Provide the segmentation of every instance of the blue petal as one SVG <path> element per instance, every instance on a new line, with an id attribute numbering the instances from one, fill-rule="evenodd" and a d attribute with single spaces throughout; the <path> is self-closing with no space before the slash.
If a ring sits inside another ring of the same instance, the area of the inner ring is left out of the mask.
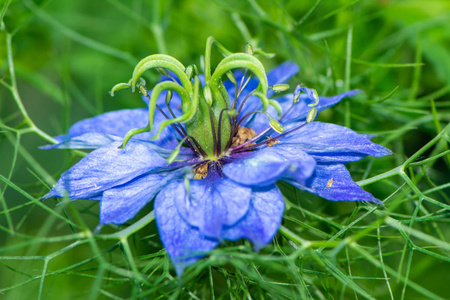
<path id="1" fill-rule="evenodd" d="M 100 224 L 106 224 L 111 223 L 118 224 L 122 224 L 132 218 L 148 203 L 149 203 L 162 188 L 178 174 L 175 172 L 165 172 L 161 173 L 155 173 L 144 175 L 136 179 L 119 186 L 114 187 L 105 191 L 101 200 L 100 211 Z"/>
<path id="2" fill-rule="evenodd" d="M 278 180 L 290 165 L 290 162 L 286 161 L 275 152 L 268 149 L 259 151 L 247 158 L 240 159 L 228 164 L 223 167 L 223 171 L 226 176 L 231 179 L 244 185 L 253 186 L 263 186 L 272 184 Z"/>
<path id="3" fill-rule="evenodd" d="M 175 267 L 177 274 L 181 276 L 185 268 L 196 261 L 218 245 L 219 241 L 207 238 L 202 235 L 199 230 L 188 224 L 179 214 L 175 203 L 174 190 L 177 190 L 181 183 L 179 182 L 172 182 L 157 195 L 154 206 L 155 208 L 156 223 L 158 228 L 160 237 Z"/>
<path id="4" fill-rule="evenodd" d="M 122 138 L 110 135 L 106 135 L 98 133 L 88 133 L 72 138 L 68 138 L 64 140 L 58 144 L 45 146 L 39 148 L 44 150 L 53 148 L 62 149 L 96 149 L 115 141 L 119 142 L 123 142 Z M 166 146 L 170 146 L 171 141 L 168 141 L 168 139 L 163 139 L 156 142 L 150 142 L 143 140 L 141 141 L 144 143 L 162 157 L 167 159 L 172 152 L 175 146 L 170 149 L 165 148 L 158 145 L 158 144 L 162 144 Z M 182 160 L 191 160 L 197 157 L 191 149 L 185 147 L 181 147 L 177 159 Z M 141 138 L 146 136 L 150 137 L 150 133 L 139 134 L 140 139 Z M 138 139 L 132 139 L 136 141 Z"/>
<path id="5" fill-rule="evenodd" d="M 93 133 L 86 133 L 78 136 L 72 137 L 69 135 L 63 135 L 54 138 L 59 141 L 59 143 L 40 147 L 39 148 L 44 150 L 53 149 L 96 149 L 101 147 L 112 142 L 122 140 L 122 138 L 113 135 L 109 135 L 101 133 L 91 132 Z"/>
<path id="6" fill-rule="evenodd" d="M 117 140 L 118 137 L 122 138 L 130 130 L 136 128 L 142 128 L 148 125 L 148 111 L 145 109 L 125 109 L 102 114 L 95 117 L 82 120 L 74 124 L 69 130 L 68 134 L 55 137 L 55 139 L 60 143 L 39 147 L 42 149 L 51 149 L 55 148 L 60 149 L 65 149 L 69 148 L 73 145 L 75 149 L 95 149 L 109 143 L 113 140 Z M 149 137 L 147 133 L 135 136 L 138 138 L 139 136 L 143 139 L 147 139 Z M 84 135 L 84 137 L 79 138 Z"/>
<path id="7" fill-rule="evenodd" d="M 299 148 L 311 155 L 319 162 L 326 163 L 330 162 L 337 163 L 345 163 L 359 160 L 368 155 L 379 157 L 392 154 L 390 150 L 380 145 L 373 143 L 363 135 L 359 134 L 348 128 L 333 124 L 317 122 L 312 122 L 280 139 L 281 143 L 276 145 L 286 144 L 290 144 Z M 301 123 L 292 123 L 285 130 L 301 125 Z"/>
<path id="8" fill-rule="evenodd" d="M 232 226 L 242 218 L 248 211 L 251 195 L 251 189 L 237 184 L 228 179 L 217 176 L 209 176 L 202 180 L 194 180 L 190 181 L 189 194 L 186 190 L 185 183 L 181 181 L 170 189 L 166 189 L 166 195 L 174 198 L 179 213 L 187 223 L 195 227 L 205 236 L 219 240 L 223 239 L 222 232 L 224 226 Z"/>
<path id="9" fill-rule="evenodd" d="M 105 113 L 98 116 L 80 121 L 74 124 L 70 129 L 68 134 L 59 136 L 55 138 L 60 143 L 44 146 L 40 149 L 96 149 L 109 143 L 123 138 L 130 129 L 143 128 L 148 125 L 148 109 L 135 109 L 131 110 L 127 110 L 122 110 Z M 157 145 L 169 149 L 173 149 L 178 145 L 177 134 L 173 128 L 169 126 L 164 129 L 158 139 L 152 142 Z M 157 131 L 161 123 L 166 119 L 160 112 L 155 113 L 154 128 L 152 132 L 146 132 L 133 136 L 133 139 L 149 140 Z M 181 152 L 188 153 L 193 152 L 189 150 Z"/>
<path id="10" fill-rule="evenodd" d="M 315 165 L 315 160 L 305 152 L 291 145 L 284 145 L 279 144 L 261 150 L 257 150 L 251 155 L 241 159 L 237 159 L 223 167 L 223 173 L 232 180 L 244 185 L 253 186 L 264 186 L 273 184 L 284 175 L 294 176 L 303 181 L 307 179 L 313 173 Z"/>
<path id="11" fill-rule="evenodd" d="M 143 141 L 130 141 L 124 149 L 119 149 L 121 142 L 114 142 L 93 151 L 85 157 L 79 162 L 63 174 L 56 185 L 44 198 L 57 197 L 64 197 L 66 193 L 72 199 L 85 199 L 90 198 L 112 187 L 123 184 L 141 175 L 157 169 L 166 166 L 166 161 L 162 158 Z"/>
<path id="12" fill-rule="evenodd" d="M 292 177 L 299 182 L 303 182 L 310 178 L 314 171 L 316 165 L 316 161 L 312 156 L 298 148 L 296 145 L 292 145 L 280 143 L 271 147 L 271 149 L 280 155 L 285 159 L 291 162 L 291 164 L 289 168 L 285 174 L 283 174 L 283 178 Z"/>
<path id="13" fill-rule="evenodd" d="M 276 233 L 281 222 L 284 209 L 284 200 L 282 195 L 278 188 L 274 185 L 261 189 L 253 189 L 251 205 L 247 214 L 244 218 L 235 225 L 229 228 L 224 231 L 224 238 L 235 241 L 239 239 L 246 238 L 252 241 L 256 250 L 260 249 L 270 242 Z"/>
<path id="14" fill-rule="evenodd" d="M 148 123 L 148 111 L 145 109 L 126 109 L 110 112 L 108 112 L 89 119 L 85 119 L 74 124 L 69 131 L 69 135 L 73 137 L 81 135 L 85 133 L 93 133 L 91 132 L 102 133 L 122 137 L 131 129 L 145 127 Z"/>
<path id="15" fill-rule="evenodd" d="M 334 201 L 367 201 L 382 204 L 380 201 L 364 190 L 352 180 L 350 174 L 343 164 L 322 165 L 318 164 L 316 168 L 316 173 L 308 181 L 306 185 L 297 182 L 289 181 L 288 182 L 301 189 L 303 189 L 329 200 Z"/>

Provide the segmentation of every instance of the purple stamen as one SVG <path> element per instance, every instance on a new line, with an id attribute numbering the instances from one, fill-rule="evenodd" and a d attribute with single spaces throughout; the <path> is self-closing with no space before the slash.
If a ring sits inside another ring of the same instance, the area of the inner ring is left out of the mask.
<path id="1" fill-rule="evenodd" d="M 187 140 L 185 141 L 189 148 L 198 155 L 206 156 L 206 154 L 199 144 L 198 143 L 192 136 L 188 136 L 186 132 L 184 130 L 181 125 L 177 124 L 171 124 L 172 126 L 177 132 L 181 137 L 181 138 L 185 138 L 185 136 Z M 156 107 L 162 114 L 166 119 L 170 119 L 158 105 L 156 105 Z M 195 145 L 197 149 L 196 150 L 188 140 L 190 140 L 195 143 Z M 178 126 L 179 126 L 186 135 L 182 135 L 184 134 L 179 130 Z"/>
<path id="2" fill-rule="evenodd" d="M 285 136 L 299 129 L 310 123 L 306 122 L 301 125 L 288 131 L 283 133 L 278 136 L 274 137 L 269 140 L 252 145 L 243 149 L 243 147 L 246 143 L 243 144 L 233 149 L 232 150 L 233 153 L 237 153 L 245 151 L 250 151 L 255 149 L 260 146 L 265 145 L 266 145 L 270 142 L 274 142 L 273 141 Z M 270 128 L 263 132 L 263 133 L 267 132 Z M 258 137 L 262 136 L 261 135 L 261 134 L 257 136 Z M 255 138 L 252 140 L 256 140 L 256 136 Z"/>

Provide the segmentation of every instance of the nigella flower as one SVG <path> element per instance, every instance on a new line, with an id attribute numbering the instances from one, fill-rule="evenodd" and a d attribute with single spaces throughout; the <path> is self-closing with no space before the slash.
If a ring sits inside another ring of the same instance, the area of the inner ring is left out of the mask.
<path id="1" fill-rule="evenodd" d="M 137 65 L 130 82 L 114 86 L 112 93 L 123 88 L 139 89 L 147 103 L 149 109 L 135 109 L 110 112 L 76 123 L 66 135 L 57 137 L 59 143 L 48 148 L 95 149 L 61 176 L 57 184 L 44 198 L 59 197 L 100 201 L 100 224 L 123 224 L 135 216 L 137 212 L 155 198 L 154 209 L 160 237 L 179 274 L 189 265 L 225 240 L 249 239 L 257 250 L 269 243 L 276 233 L 283 215 L 284 199 L 275 182 L 280 180 L 332 201 L 359 201 L 380 202 L 354 182 L 344 164 L 358 160 L 368 155 L 383 156 L 390 154 L 389 150 L 372 142 L 365 136 L 341 126 L 313 121 L 317 113 L 358 92 L 351 91 L 332 97 L 318 97 L 314 89 L 298 86 L 293 94 L 271 99 L 278 92 L 288 88 L 285 82 L 299 70 L 294 63 L 286 62 L 267 74 L 251 50 L 246 53 L 230 53 L 210 37 L 208 41 L 204 64 L 204 76 L 199 74 L 195 66 L 184 67 L 180 62 L 167 55 L 150 55 Z M 158 68 L 166 77 L 152 89 L 150 98 L 140 75 L 149 68 Z M 211 46 L 215 43 L 225 57 L 211 74 L 210 58 Z M 229 78 L 222 83 L 223 75 Z"/>

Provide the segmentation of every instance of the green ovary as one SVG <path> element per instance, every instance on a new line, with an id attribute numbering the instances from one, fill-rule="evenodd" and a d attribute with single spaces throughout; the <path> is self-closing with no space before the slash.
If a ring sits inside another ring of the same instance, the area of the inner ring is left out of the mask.
<path id="1" fill-rule="evenodd" d="M 220 134 L 220 138 L 218 137 L 219 131 L 219 117 L 222 110 L 229 107 L 227 101 L 222 98 L 218 99 L 213 96 L 214 100 L 210 108 L 203 96 L 200 96 L 199 103 L 197 111 L 192 119 L 185 124 L 187 133 L 195 139 L 203 150 L 207 155 L 209 159 L 217 159 L 224 151 L 229 141 L 231 128 L 230 119 L 226 113 L 222 113 L 222 117 Z M 220 152 L 216 154 L 214 149 L 220 139 Z M 211 111 L 214 126 L 215 138 L 213 133 L 210 115 Z"/>

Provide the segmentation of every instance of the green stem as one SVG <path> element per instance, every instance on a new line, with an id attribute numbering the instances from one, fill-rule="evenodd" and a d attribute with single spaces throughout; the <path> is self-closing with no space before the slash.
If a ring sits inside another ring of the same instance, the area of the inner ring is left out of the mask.
<path id="1" fill-rule="evenodd" d="M 363 186 L 397 175 L 401 176 L 404 180 L 409 179 L 404 170 L 410 166 L 415 166 L 426 162 L 413 162 L 420 156 L 429 149 L 439 142 L 444 135 L 449 135 L 450 129 L 450 123 L 444 129 L 440 131 L 438 135 L 420 149 L 409 158 L 401 165 L 387 172 L 378 175 L 368 179 L 356 182 L 358 185 Z M 443 155 L 437 155 L 424 160 L 429 163 L 432 160 L 436 160 Z M 416 187 L 411 181 L 411 184 L 407 182 L 411 187 Z M 419 190 L 415 191 L 415 192 L 420 194 Z"/>
<path id="2" fill-rule="evenodd" d="M 214 37 L 210 37 L 212 36 L 208 37 L 206 44 L 204 62 L 204 66 L 205 82 L 205 86 L 208 86 L 211 78 L 211 48 L 215 41 Z"/>
<path id="3" fill-rule="evenodd" d="M 399 166 L 389 171 L 375 176 L 367 179 L 356 182 L 359 186 L 365 186 L 379 181 L 393 176 L 398 175 L 401 170 L 402 170 L 403 166 Z"/>
<path id="4" fill-rule="evenodd" d="M 211 50 L 213 45 L 215 45 L 218 49 L 224 56 L 228 56 L 232 54 L 232 53 L 214 39 L 214 37 L 210 36 L 207 40 L 206 44 L 204 61 L 204 65 L 205 71 L 204 69 L 205 77 L 205 86 L 208 86 L 211 79 Z"/>
<path id="5" fill-rule="evenodd" d="M 12 94 L 15 101 L 25 121 L 30 127 L 34 127 L 34 123 L 33 122 L 29 116 L 24 106 L 18 91 L 13 58 L 12 49 L 12 35 L 6 32 L 6 30 L 5 29 L 6 36 L 7 58 L 8 62 L 11 81 L 11 86 L 10 84 Z"/>
<path id="6" fill-rule="evenodd" d="M 120 231 L 110 234 L 98 234 L 97 233 L 96 238 L 107 240 L 108 239 L 118 239 L 120 240 L 132 235 L 133 234 L 149 224 L 155 219 L 154 211 L 151 211 L 151 212 L 138 221 L 134 223 L 130 226 Z"/>
<path id="7" fill-rule="evenodd" d="M 41 130 L 37 127 L 29 116 L 18 91 L 17 85 L 17 81 L 15 73 L 15 67 L 13 58 L 12 43 L 12 34 L 8 33 L 3 22 L 1 24 L 1 29 L 5 32 L 6 38 L 7 58 L 9 70 L 11 81 L 10 85 L 5 85 L 11 92 L 14 100 L 19 110 L 22 115 L 25 122 L 30 128 L 30 130 L 49 142 L 54 143 L 58 142 L 53 138 Z"/>
<path id="8" fill-rule="evenodd" d="M 346 91 L 350 90 L 351 67 L 352 55 L 352 46 L 353 28 L 353 24 L 351 24 L 347 35 L 346 55 L 345 74 L 345 89 Z M 345 123 L 346 127 L 351 128 L 351 109 L 349 100 L 347 99 L 345 103 Z"/>

